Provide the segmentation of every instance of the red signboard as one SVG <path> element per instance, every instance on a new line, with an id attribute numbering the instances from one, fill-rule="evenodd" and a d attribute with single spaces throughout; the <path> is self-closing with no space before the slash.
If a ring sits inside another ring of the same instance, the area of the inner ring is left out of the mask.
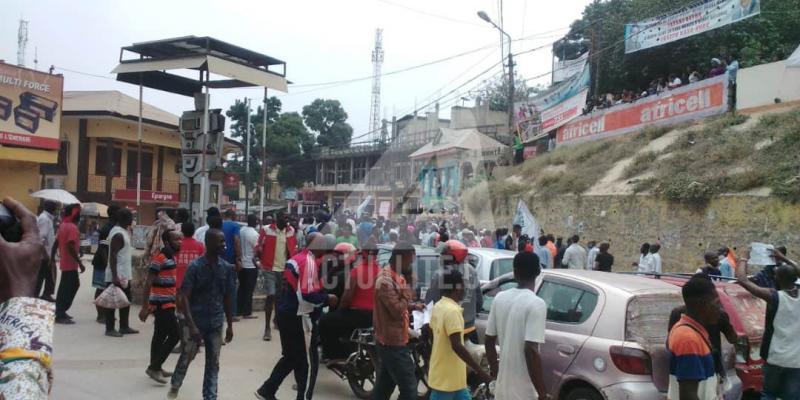
<path id="1" fill-rule="evenodd" d="M 596 112 L 574 120 L 558 129 L 557 140 L 558 145 L 576 143 L 621 135 L 637 131 L 649 125 L 669 125 L 722 113 L 727 110 L 727 75 L 722 75 L 660 94 L 656 96 L 646 97 L 634 103 L 616 106 L 606 110 Z"/>
<path id="2" fill-rule="evenodd" d="M 234 190 L 238 191 L 240 184 L 240 178 L 238 174 L 226 173 L 223 180 L 223 188 L 227 191 Z"/>
<path id="3" fill-rule="evenodd" d="M 523 151 L 523 158 L 526 159 L 532 158 L 536 156 L 537 154 L 537 147 L 535 146 L 526 146 Z"/>
<path id="4" fill-rule="evenodd" d="M 179 197 L 178 193 L 172 193 L 142 190 L 140 193 L 142 202 L 157 203 L 179 203 Z M 137 197 L 136 196 L 136 189 L 116 189 L 113 193 L 112 200 L 117 201 L 130 201 L 135 202 Z"/>

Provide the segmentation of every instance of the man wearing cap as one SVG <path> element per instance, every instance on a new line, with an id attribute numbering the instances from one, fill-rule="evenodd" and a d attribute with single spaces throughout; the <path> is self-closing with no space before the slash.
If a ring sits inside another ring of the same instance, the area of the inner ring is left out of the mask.
<path id="1" fill-rule="evenodd" d="M 424 295 L 426 304 L 438 302 L 441 298 L 441 291 L 444 273 L 449 269 L 457 269 L 464 278 L 465 286 L 465 292 L 462 302 L 464 322 L 464 337 L 476 343 L 478 338 L 475 329 L 475 323 L 477 312 L 482 306 L 482 295 L 476 269 L 466 262 L 468 251 L 465 245 L 457 240 L 448 240 L 444 245 L 440 259 L 441 267 L 432 276 L 427 291 Z"/>

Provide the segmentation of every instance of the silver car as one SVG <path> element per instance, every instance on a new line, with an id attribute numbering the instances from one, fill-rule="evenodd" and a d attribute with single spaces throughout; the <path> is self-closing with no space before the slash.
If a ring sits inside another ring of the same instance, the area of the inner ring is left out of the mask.
<path id="1" fill-rule="evenodd" d="M 492 248 L 476 248 L 470 247 L 468 250 L 468 261 L 475 269 L 477 273 L 479 281 L 483 284 L 513 271 L 513 260 L 516 253 L 512 251 Z"/>
<path id="2" fill-rule="evenodd" d="M 544 380 L 551 398 L 565 400 L 612 400 L 621 399 L 662 400 L 666 397 L 669 375 L 669 360 L 665 344 L 670 313 L 673 308 L 683 304 L 679 288 L 666 282 L 635 276 L 583 270 L 544 270 L 535 289 L 547 305 L 546 342 L 540 346 L 543 368 Z M 501 291 L 516 286 L 513 275 L 508 274 L 483 285 L 484 301 L 476 323 L 479 336 L 482 343 L 492 299 Z M 723 341 L 723 359 L 727 370 L 724 386 L 724 399 L 729 400 L 740 399 L 743 385 L 735 372 L 735 352 L 733 346 Z"/>

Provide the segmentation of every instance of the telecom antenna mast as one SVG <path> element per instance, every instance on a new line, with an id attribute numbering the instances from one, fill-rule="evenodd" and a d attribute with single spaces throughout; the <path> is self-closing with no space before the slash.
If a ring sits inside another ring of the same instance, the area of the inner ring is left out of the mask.
<path id="1" fill-rule="evenodd" d="M 20 19 L 19 23 L 18 36 L 18 43 L 17 62 L 18 66 L 25 67 L 25 53 L 28 40 L 28 21 Z"/>
<path id="2" fill-rule="evenodd" d="M 369 127 L 370 131 L 369 138 L 379 138 L 381 134 L 380 96 L 381 88 L 380 80 L 382 64 L 384 60 L 384 53 L 382 45 L 382 28 L 377 28 L 375 36 L 375 46 L 372 52 L 373 73 L 372 92 L 370 115 L 370 122 Z"/>

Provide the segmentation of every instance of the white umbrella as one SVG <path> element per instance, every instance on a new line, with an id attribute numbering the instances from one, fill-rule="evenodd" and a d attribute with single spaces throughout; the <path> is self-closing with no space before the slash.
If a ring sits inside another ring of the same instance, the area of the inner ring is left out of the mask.
<path id="1" fill-rule="evenodd" d="M 75 204 L 80 204 L 80 202 L 74 195 L 67 191 L 60 189 L 44 189 L 31 194 L 31 196 L 42 199 L 55 201 L 60 203 L 64 205 Z"/>

